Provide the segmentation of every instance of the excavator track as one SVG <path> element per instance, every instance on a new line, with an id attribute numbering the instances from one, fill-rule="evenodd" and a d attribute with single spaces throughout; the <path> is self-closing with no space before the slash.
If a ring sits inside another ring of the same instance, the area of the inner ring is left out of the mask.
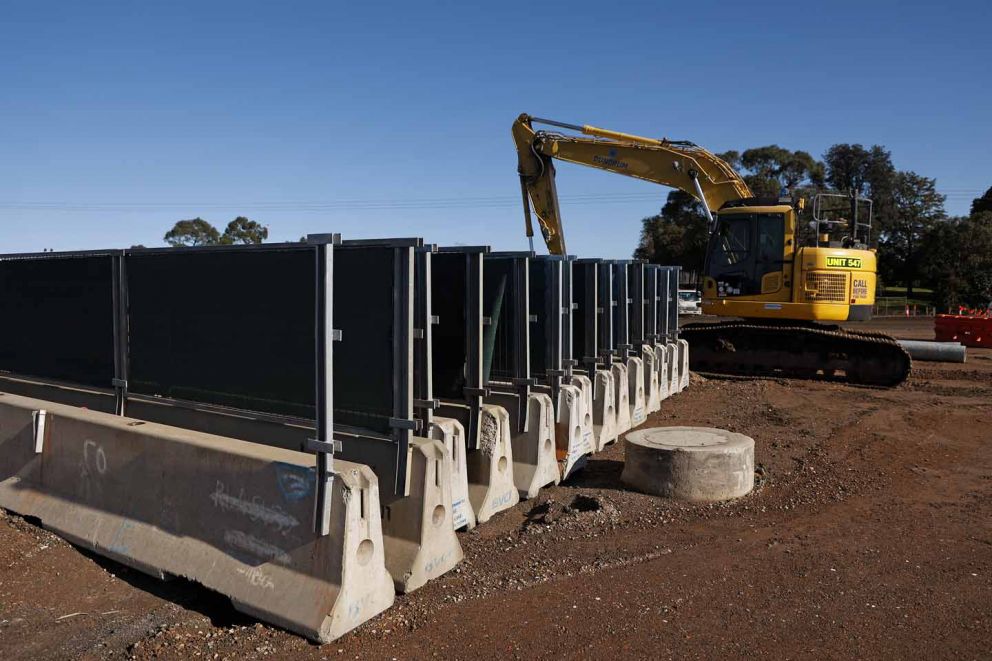
<path id="1" fill-rule="evenodd" d="M 844 330 L 838 326 L 809 323 L 777 324 L 751 320 L 689 324 L 681 329 L 681 337 L 690 343 L 690 366 L 694 371 L 749 376 L 774 376 L 841 381 L 871 386 L 894 387 L 907 379 L 911 369 L 911 358 L 895 339 L 882 333 Z"/>

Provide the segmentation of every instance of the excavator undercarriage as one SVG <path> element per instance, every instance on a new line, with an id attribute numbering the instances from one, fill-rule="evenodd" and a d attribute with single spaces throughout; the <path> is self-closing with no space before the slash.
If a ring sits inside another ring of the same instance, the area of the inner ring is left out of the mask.
<path id="1" fill-rule="evenodd" d="M 700 323 L 686 325 L 681 330 L 682 337 L 690 343 L 690 367 L 694 371 L 733 375 L 802 378 L 844 381 L 857 384 L 886 387 L 896 386 L 906 379 L 911 367 L 911 358 L 895 339 L 881 333 L 846 330 L 836 326 L 797 321 L 753 320 L 729 320 L 712 324 Z"/>

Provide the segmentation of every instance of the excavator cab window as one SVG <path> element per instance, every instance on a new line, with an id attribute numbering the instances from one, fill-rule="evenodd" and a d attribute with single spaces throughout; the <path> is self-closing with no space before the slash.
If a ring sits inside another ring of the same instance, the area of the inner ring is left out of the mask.
<path id="1" fill-rule="evenodd" d="M 781 271 L 784 257 L 784 214 L 756 214 L 738 213 L 721 215 L 716 230 L 711 237 L 708 255 L 707 274 L 717 280 L 718 296 L 734 296 L 760 294 L 763 275 Z"/>
<path id="2" fill-rule="evenodd" d="M 711 257 L 717 266 L 732 266 L 744 263 L 749 258 L 751 239 L 750 241 L 752 219 L 751 215 L 737 215 L 722 219 L 717 230 L 717 240 L 711 252 Z"/>

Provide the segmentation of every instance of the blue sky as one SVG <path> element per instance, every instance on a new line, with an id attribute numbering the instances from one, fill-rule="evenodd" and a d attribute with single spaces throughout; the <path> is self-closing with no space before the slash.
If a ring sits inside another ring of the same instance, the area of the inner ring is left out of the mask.
<path id="1" fill-rule="evenodd" d="M 965 213 L 972 199 L 992 184 L 992 41 L 987 34 L 992 12 L 986 2 L 915 2 L 749 3 L 665 2 L 540 3 L 402 2 L 56 2 L 7 0 L 0 17 L 0 252 L 161 245 L 164 232 L 178 219 L 201 216 L 221 227 L 238 214 L 267 223 L 271 240 L 294 240 L 309 232 L 339 231 L 347 238 L 418 236 L 443 245 L 488 243 L 501 250 L 525 247 L 510 125 L 519 112 L 653 136 L 689 139 L 716 151 L 775 143 L 819 155 L 834 142 L 879 143 L 891 150 L 897 167 L 936 177 L 951 213 Z M 641 218 L 658 211 L 667 189 L 563 164 L 557 177 L 570 253 L 625 258 L 636 244 Z"/>

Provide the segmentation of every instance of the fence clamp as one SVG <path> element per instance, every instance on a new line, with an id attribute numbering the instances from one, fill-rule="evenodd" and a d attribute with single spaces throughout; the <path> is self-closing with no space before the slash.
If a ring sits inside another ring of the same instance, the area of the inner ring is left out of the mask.
<path id="1" fill-rule="evenodd" d="M 329 442 L 321 441 L 317 439 L 307 439 L 305 446 L 305 448 L 308 452 L 333 454 L 342 451 L 342 442 L 339 440 L 333 440 Z"/>
<path id="2" fill-rule="evenodd" d="M 36 454 L 42 454 L 47 434 L 47 410 L 38 410 L 32 412 L 32 417 L 34 437 L 34 450 Z"/>
<path id="3" fill-rule="evenodd" d="M 391 428 L 405 430 L 416 431 L 418 428 L 418 420 L 413 420 L 397 418 L 389 418 L 389 425 Z"/>

